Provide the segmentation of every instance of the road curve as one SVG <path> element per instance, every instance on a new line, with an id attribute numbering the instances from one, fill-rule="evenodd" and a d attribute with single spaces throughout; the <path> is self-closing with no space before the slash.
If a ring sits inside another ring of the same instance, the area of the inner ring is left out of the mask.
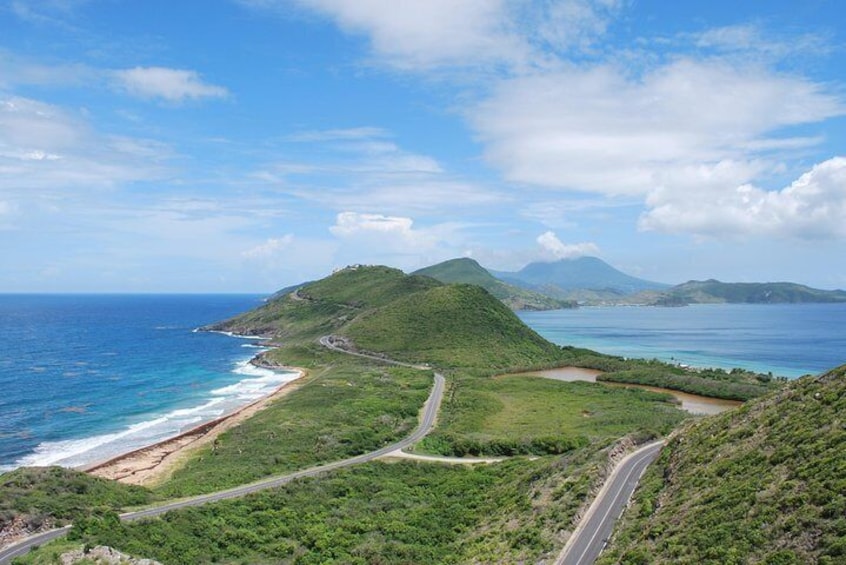
<path id="1" fill-rule="evenodd" d="M 130 521 L 157 516 L 169 511 L 247 495 L 262 490 L 278 487 L 299 478 L 315 476 L 330 471 L 375 460 L 397 450 L 401 450 L 421 440 L 434 426 L 445 388 L 445 380 L 442 374 L 435 373 L 433 387 L 427 400 L 423 407 L 420 421 L 416 429 L 407 437 L 397 442 L 385 446 L 377 450 L 346 459 L 317 466 L 285 475 L 273 477 L 249 484 L 222 491 L 192 497 L 146 509 L 120 514 L 121 521 Z M 7 565 L 14 558 L 25 554 L 35 547 L 66 535 L 70 529 L 70 525 L 60 528 L 36 534 L 7 547 L 0 552 L 0 565 Z M 348 352 L 334 345 L 330 345 L 321 338 L 321 344 L 335 350 L 373 359 L 391 364 L 421 368 L 417 366 L 369 355 Z"/>
<path id="2" fill-rule="evenodd" d="M 590 565 L 597 559 L 613 530 L 614 525 L 628 502 L 647 467 L 658 455 L 663 445 L 661 440 L 644 446 L 627 456 L 617 465 L 576 529 L 554 563 L 556 565 Z"/>

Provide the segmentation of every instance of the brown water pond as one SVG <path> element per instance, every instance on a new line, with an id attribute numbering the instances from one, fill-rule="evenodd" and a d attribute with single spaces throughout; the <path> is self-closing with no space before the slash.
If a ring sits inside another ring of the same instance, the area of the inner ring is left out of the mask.
<path id="1" fill-rule="evenodd" d="M 607 386 L 620 387 L 632 387 L 669 394 L 676 398 L 681 404 L 681 408 L 692 414 L 701 415 L 714 415 L 739 406 L 743 402 L 737 401 L 713 398 L 652 386 L 616 383 L 601 383 Z M 547 370 L 525 373 L 527 375 L 533 375 L 568 382 L 582 381 L 587 382 L 596 382 L 596 378 L 603 371 L 576 367 L 562 367 Z"/>

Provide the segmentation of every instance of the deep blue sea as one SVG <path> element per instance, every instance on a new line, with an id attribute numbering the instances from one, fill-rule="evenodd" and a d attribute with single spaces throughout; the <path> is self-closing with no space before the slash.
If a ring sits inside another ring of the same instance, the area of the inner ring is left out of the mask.
<path id="1" fill-rule="evenodd" d="M 738 304 L 714 304 L 672 308 L 650 307 L 584 307 L 579 309 L 520 313 L 522 319 L 545 338 L 557 344 L 590 348 L 604 353 L 628 357 L 653 358 L 697 367 L 742 368 L 792 378 L 807 374 L 815 374 L 846 363 L 846 304 L 786 304 L 764 305 Z"/>
<path id="2" fill-rule="evenodd" d="M 83 465 L 161 440 L 265 395 L 295 376 L 258 369 L 246 363 L 259 349 L 257 341 L 192 331 L 199 326 L 221 320 L 259 305 L 263 297 L 254 295 L 0 295 L 0 470 L 26 465 Z M 846 305 L 707 305 L 676 308 L 616 307 L 521 313 L 523 320 L 551 341 L 625 356 L 655 358 L 697 366 L 740 367 L 792 377 L 819 372 L 846 362 Z"/>
<path id="3" fill-rule="evenodd" d="M 246 362 L 257 352 L 256 341 L 191 330 L 259 306 L 262 297 L 253 295 L 0 295 L 0 470 L 26 465 L 58 464 L 75 466 L 102 460 L 176 434 L 199 423 L 210 420 L 266 394 L 294 376 L 256 368 Z"/>

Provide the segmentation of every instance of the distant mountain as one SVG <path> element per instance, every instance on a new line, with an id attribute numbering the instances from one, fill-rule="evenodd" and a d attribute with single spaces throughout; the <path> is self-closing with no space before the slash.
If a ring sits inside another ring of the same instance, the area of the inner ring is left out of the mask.
<path id="1" fill-rule="evenodd" d="M 492 271 L 493 275 L 506 282 L 526 288 L 559 297 L 571 296 L 575 291 L 592 291 L 597 298 L 617 297 L 631 295 L 643 291 L 668 289 L 670 285 L 637 278 L 623 273 L 596 257 L 581 257 L 574 259 L 564 259 L 554 262 L 533 262 L 517 272 L 500 272 Z"/>
<path id="2" fill-rule="evenodd" d="M 543 310 L 567 308 L 575 306 L 573 302 L 556 298 L 531 290 L 503 282 L 495 277 L 475 260 L 468 258 L 460 258 L 450 260 L 418 270 L 411 274 L 430 277 L 447 284 L 459 283 L 479 285 L 514 310 Z"/>
<path id="3" fill-rule="evenodd" d="M 667 303 L 671 305 L 690 303 L 758 303 L 762 304 L 781 303 L 823 303 L 846 302 L 846 290 L 821 290 L 798 284 L 782 282 L 774 283 L 726 283 L 711 279 L 704 281 L 690 281 L 669 289 L 658 297 L 656 304 Z"/>

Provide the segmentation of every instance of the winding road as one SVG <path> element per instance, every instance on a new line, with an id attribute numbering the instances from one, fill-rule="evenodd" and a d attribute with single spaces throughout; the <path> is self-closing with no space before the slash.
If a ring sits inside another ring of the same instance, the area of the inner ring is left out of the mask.
<path id="1" fill-rule="evenodd" d="M 616 467 L 554 563 L 558 565 L 588 565 L 594 562 L 604 547 L 617 519 L 621 514 L 648 465 L 657 457 L 663 444 L 659 441 L 647 445 L 626 456 Z M 374 451 L 346 459 L 263 480 L 226 490 L 188 498 L 141 510 L 123 513 L 119 516 L 123 522 L 158 516 L 169 511 L 247 495 L 255 492 L 280 486 L 299 478 L 310 477 L 341 468 L 366 463 L 402 450 L 418 442 L 434 427 L 445 388 L 445 378 L 436 371 L 431 392 L 423 407 L 419 424 L 412 434 L 401 440 Z M 67 526 L 33 535 L 0 551 L 0 565 L 6 565 L 14 558 L 25 554 L 35 547 L 66 535 L 72 527 Z M 331 336 L 324 336 L 319 340 L 322 345 L 333 350 L 386 363 L 426 370 L 430 367 L 400 362 L 365 353 L 349 351 L 338 345 Z"/>
<path id="2" fill-rule="evenodd" d="M 594 563 L 605 546 L 616 521 L 622 513 L 643 474 L 650 463 L 656 459 L 663 445 L 662 440 L 645 445 L 628 455 L 617 465 L 576 529 L 554 563 L 556 565 L 588 565 Z"/>
<path id="3" fill-rule="evenodd" d="M 396 451 L 401 450 L 419 441 L 431 430 L 435 423 L 445 387 L 445 380 L 442 374 L 435 373 L 433 388 L 423 408 L 419 424 L 411 434 L 402 440 L 365 454 L 295 472 L 290 474 L 273 477 L 249 484 L 222 491 L 196 496 L 141 510 L 120 514 L 121 521 L 129 521 L 157 516 L 169 511 L 247 495 L 262 490 L 274 488 L 304 477 L 310 477 L 341 468 L 369 462 Z M 0 551 L 0 565 L 6 565 L 13 559 L 27 553 L 35 547 L 66 535 L 70 529 L 70 525 L 60 528 L 32 535 Z M 331 343 L 330 338 L 321 338 L 321 343 L 332 349 L 392 364 L 420 368 L 417 366 L 370 355 L 348 352 Z"/>

